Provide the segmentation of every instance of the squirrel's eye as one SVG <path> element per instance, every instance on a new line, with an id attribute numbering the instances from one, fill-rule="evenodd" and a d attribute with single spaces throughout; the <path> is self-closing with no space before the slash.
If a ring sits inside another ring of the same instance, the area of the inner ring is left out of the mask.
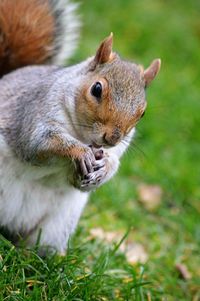
<path id="1" fill-rule="evenodd" d="M 99 98 L 101 98 L 102 92 L 102 86 L 100 82 L 96 82 L 92 87 L 91 89 L 91 93 L 94 97 Z"/>
<path id="2" fill-rule="evenodd" d="M 141 118 L 145 115 L 145 111 L 144 111 L 141 116 Z"/>

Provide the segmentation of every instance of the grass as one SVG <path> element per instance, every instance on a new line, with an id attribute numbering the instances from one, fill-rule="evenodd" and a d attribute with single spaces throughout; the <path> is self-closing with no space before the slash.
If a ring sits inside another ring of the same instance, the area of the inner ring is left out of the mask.
<path id="1" fill-rule="evenodd" d="M 113 30 L 114 34 L 114 48 L 125 58 L 143 63 L 146 68 L 154 57 L 162 57 L 162 71 L 147 93 L 148 108 L 144 118 L 138 126 L 137 136 L 134 144 L 123 158 L 120 171 L 114 179 L 93 194 L 81 220 L 76 234 L 70 242 L 68 256 L 61 259 L 57 256 L 40 259 L 34 250 L 17 249 L 2 237 L 0 245 L 0 300 L 139 300 L 168 300 L 195 301 L 200 300 L 200 184 L 200 142 L 200 103 L 199 99 L 200 91 L 199 81 L 200 73 L 200 3 L 194 0 L 188 1 L 174 0 L 164 1 L 160 0 L 150 1 L 145 0 L 135 1 L 128 0 L 94 1 L 85 0 L 80 9 L 83 20 L 83 28 L 80 46 L 71 63 L 77 62 L 94 53 L 100 41 Z M 90 228 L 102 227 L 105 231 L 119 231 L 123 235 L 129 230 L 128 239 L 142 244 L 148 255 L 148 261 L 144 264 L 130 264 L 119 249 L 119 245 L 106 243 L 90 235 Z M 152 211 L 146 209 L 139 201 L 137 188 L 140 183 L 155 184 L 162 188 L 163 194 L 160 206 Z M 191 274 L 191 279 L 183 280 L 174 266 L 178 263 L 186 264 Z"/>

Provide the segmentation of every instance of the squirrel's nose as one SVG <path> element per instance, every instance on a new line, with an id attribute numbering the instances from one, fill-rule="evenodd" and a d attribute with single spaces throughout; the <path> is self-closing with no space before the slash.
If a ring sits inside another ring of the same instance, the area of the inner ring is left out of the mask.
<path id="1" fill-rule="evenodd" d="M 110 136 L 108 133 L 104 133 L 103 138 L 103 142 L 108 145 L 111 146 L 115 146 L 119 141 L 121 137 L 121 133 L 119 129 L 115 129 L 111 134 Z"/>

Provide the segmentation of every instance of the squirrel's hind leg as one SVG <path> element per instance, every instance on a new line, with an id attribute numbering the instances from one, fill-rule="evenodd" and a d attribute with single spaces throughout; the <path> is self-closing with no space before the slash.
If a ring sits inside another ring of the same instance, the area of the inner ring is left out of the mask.
<path id="1" fill-rule="evenodd" d="M 87 201 L 88 194 L 79 191 L 75 189 L 72 191 L 68 192 L 64 201 L 60 203 L 60 199 L 56 200 L 56 205 L 49 214 L 44 217 L 41 221 L 29 234 L 27 238 L 27 245 L 32 247 L 38 244 L 38 251 L 40 255 L 44 255 L 49 252 L 58 252 L 58 254 L 63 255 L 66 253 L 68 240 L 70 236 L 74 231 L 79 220 L 82 211 Z"/>

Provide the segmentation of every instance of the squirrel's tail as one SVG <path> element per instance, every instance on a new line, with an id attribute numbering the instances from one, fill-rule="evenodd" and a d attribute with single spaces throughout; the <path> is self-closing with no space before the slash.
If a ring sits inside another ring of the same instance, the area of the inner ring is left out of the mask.
<path id="1" fill-rule="evenodd" d="M 71 2 L 71 0 L 0 0 L 0 76 L 20 67 L 36 64 L 41 64 L 52 63 L 60 65 L 64 63 L 74 50 L 76 46 L 79 30 L 79 20 L 76 13 L 77 4 Z"/>

